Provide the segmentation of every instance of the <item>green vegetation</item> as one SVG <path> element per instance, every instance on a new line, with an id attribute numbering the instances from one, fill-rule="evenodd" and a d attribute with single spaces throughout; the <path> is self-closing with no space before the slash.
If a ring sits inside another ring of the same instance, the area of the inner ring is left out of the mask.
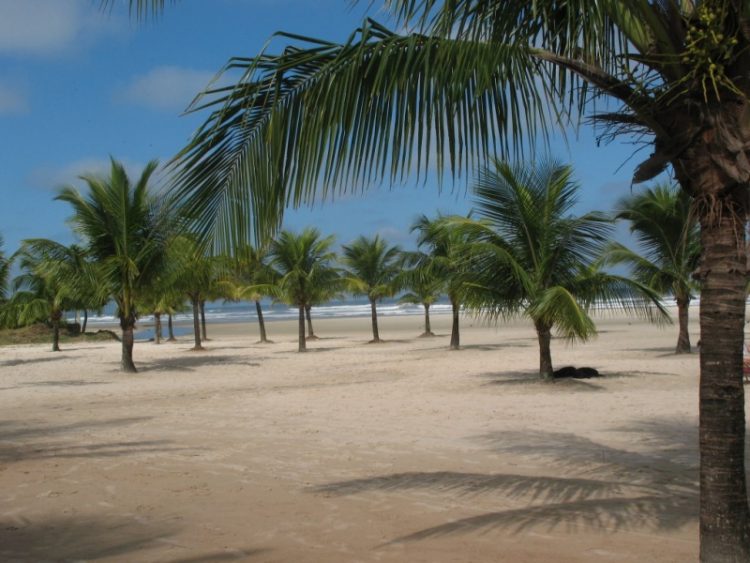
<path id="1" fill-rule="evenodd" d="M 624 199 L 617 205 L 616 218 L 629 221 L 632 232 L 643 250 L 642 254 L 630 249 L 619 243 L 611 243 L 606 260 L 611 264 L 621 263 L 630 265 L 635 279 L 651 288 L 657 293 L 674 295 L 678 309 L 679 331 L 676 353 L 690 353 L 691 349 L 688 328 L 688 308 L 693 295 L 698 289 L 698 283 L 691 277 L 698 266 L 700 253 L 700 233 L 688 194 L 667 185 L 659 185 Z"/>
<path id="2" fill-rule="evenodd" d="M 360 237 L 350 244 L 343 247 L 343 261 L 348 270 L 344 281 L 352 293 L 367 296 L 371 309 L 371 319 L 373 336 L 372 343 L 380 342 L 377 318 L 377 302 L 383 298 L 393 296 L 397 289 L 396 280 L 401 268 L 401 250 L 396 246 L 390 246 L 382 239 L 377 234 L 374 238 Z"/>
<path id="3" fill-rule="evenodd" d="M 126 372 L 136 372 L 133 356 L 133 332 L 137 317 L 136 304 L 145 295 L 164 267 L 169 236 L 167 215 L 148 191 L 148 181 L 158 165 L 154 160 L 148 164 L 135 184 L 131 185 L 123 165 L 112 159 L 109 178 L 99 178 L 90 175 L 81 177 L 88 186 L 88 193 L 83 195 L 73 188 L 67 187 L 61 190 L 56 199 L 69 203 L 73 208 L 72 223 L 75 231 L 85 242 L 89 255 L 99 264 L 98 275 L 99 283 L 116 304 L 122 332 L 122 348 L 121 369 Z"/>

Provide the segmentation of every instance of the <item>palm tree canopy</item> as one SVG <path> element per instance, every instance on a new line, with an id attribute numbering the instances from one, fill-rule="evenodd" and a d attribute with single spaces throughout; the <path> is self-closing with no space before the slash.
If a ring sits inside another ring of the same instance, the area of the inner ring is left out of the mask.
<path id="1" fill-rule="evenodd" d="M 378 235 L 372 238 L 361 236 L 350 244 L 343 246 L 343 261 L 349 272 L 347 279 L 349 289 L 355 293 L 367 295 L 370 300 L 377 301 L 385 297 L 393 295 L 397 289 L 394 283 L 398 274 L 401 270 L 401 249 L 397 246 L 391 246 Z"/>
<path id="2" fill-rule="evenodd" d="M 122 164 L 112 159 L 109 177 L 81 176 L 89 188 L 85 196 L 71 187 L 62 188 L 56 199 L 69 203 L 73 208 L 72 223 L 75 231 L 86 242 L 88 252 L 100 265 L 100 283 L 107 284 L 122 316 L 131 316 L 135 314 L 133 307 L 139 293 L 144 292 L 155 279 L 164 266 L 171 225 L 168 214 L 149 193 L 148 182 L 158 164 L 154 160 L 146 166 L 136 183 L 132 185 Z"/>
<path id="3" fill-rule="evenodd" d="M 416 259 L 415 266 L 416 272 L 420 274 L 427 279 L 436 278 L 442 280 L 443 288 L 452 300 L 460 300 L 465 280 L 464 276 L 468 263 L 466 256 L 475 233 L 468 229 L 457 228 L 464 218 L 459 216 L 449 216 L 439 215 L 433 219 L 423 215 L 414 222 L 411 228 L 412 232 L 417 232 L 417 240 L 418 246 L 427 250 L 410 256 L 412 260 Z"/>
<path id="4" fill-rule="evenodd" d="M 471 233 L 476 239 L 468 256 L 471 263 L 466 281 L 466 301 L 470 307 L 492 317 L 522 313 L 548 327 L 555 326 L 564 337 L 586 339 L 595 333 L 595 326 L 588 313 L 595 304 L 615 305 L 656 319 L 655 313 L 643 299 L 657 299 L 652 291 L 638 283 L 601 271 L 596 264 L 608 241 L 612 230 L 611 220 L 602 213 L 591 212 L 578 216 L 571 215 L 579 186 L 572 180 L 572 168 L 551 161 L 533 166 L 495 161 L 493 167 L 482 170 L 475 187 L 476 203 L 474 211 L 480 220 L 454 220 L 456 226 Z"/>
<path id="5" fill-rule="evenodd" d="M 298 234 L 287 230 L 280 232 L 277 238 L 271 243 L 270 250 L 271 264 L 278 273 L 279 277 L 275 285 L 277 297 L 294 306 L 304 306 L 312 304 L 317 286 L 330 280 L 334 268 L 335 254 L 331 249 L 335 239 L 332 235 L 321 239 L 321 233 L 315 228 L 307 228 Z"/>
<path id="6" fill-rule="evenodd" d="M 676 298 L 689 299 L 691 291 L 697 287 L 691 276 L 697 266 L 700 252 L 699 231 L 689 196 L 675 187 L 662 184 L 621 200 L 617 205 L 616 218 L 629 221 L 631 230 L 644 254 L 638 253 L 618 243 L 613 244 L 608 250 L 607 260 L 611 263 L 627 263 L 633 266 L 634 277 L 660 293 L 672 292 Z"/>
<path id="7" fill-rule="evenodd" d="M 206 122 L 178 158 L 177 192 L 203 219 L 201 227 L 224 237 L 230 217 L 254 213 L 257 225 L 278 216 L 279 205 L 311 202 L 314 197 L 367 186 L 382 180 L 397 181 L 414 170 L 425 172 L 436 163 L 439 174 L 449 171 L 453 177 L 472 171 L 491 155 L 505 156 L 546 138 L 551 126 L 578 122 L 585 111 L 592 110 L 594 120 L 604 126 L 604 136 L 635 132 L 654 145 L 654 153 L 635 170 L 634 181 L 652 179 L 694 142 L 716 101 L 742 103 L 750 89 L 747 73 L 750 37 L 743 25 L 750 13 L 743 2 L 647 2 L 632 0 L 554 2 L 393 0 L 386 2 L 403 28 L 418 31 L 400 35 L 369 19 L 342 44 L 284 33 L 276 36 L 292 44 L 277 55 L 266 51 L 255 57 L 230 59 L 224 70 L 242 73 L 236 85 L 208 90 L 193 106 L 194 111 L 208 111 Z M 725 173 L 739 181 L 750 174 L 735 162 L 722 163 Z M 602 95 L 613 104 L 592 102 Z M 238 237 L 245 225 L 238 221 Z M 731 126 L 721 134 L 732 136 Z M 707 110 L 685 112 L 693 107 Z"/>

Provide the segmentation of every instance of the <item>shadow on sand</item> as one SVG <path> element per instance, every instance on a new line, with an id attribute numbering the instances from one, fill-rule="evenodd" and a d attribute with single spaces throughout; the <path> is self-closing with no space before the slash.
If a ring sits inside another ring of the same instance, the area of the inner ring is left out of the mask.
<path id="1" fill-rule="evenodd" d="M 257 367 L 260 365 L 259 361 L 264 358 L 252 358 L 252 361 L 243 359 L 234 355 L 212 355 L 208 354 L 204 355 L 202 351 L 197 353 L 193 353 L 185 356 L 161 359 L 151 362 L 142 362 L 138 364 L 139 372 L 167 371 L 171 370 L 190 371 L 195 371 L 205 366 L 222 365 L 227 365 Z"/>
<path id="2" fill-rule="evenodd" d="M 698 468 L 697 431 L 694 421 L 655 420 L 613 430 L 617 432 L 637 434 L 641 451 L 621 450 L 574 434 L 549 432 L 495 432 L 472 438 L 494 452 L 521 458 L 533 458 L 537 467 L 546 468 L 550 475 L 494 474 L 450 472 L 416 472 L 389 474 L 321 485 L 307 490 L 313 493 L 327 495 L 354 495 L 376 492 L 403 494 L 428 491 L 434 494 L 476 498 L 482 495 L 497 495 L 526 506 L 453 520 L 392 539 L 387 544 L 422 540 L 435 537 L 500 530 L 518 534 L 533 528 L 562 529 L 568 532 L 583 530 L 607 533 L 622 530 L 673 530 L 698 519 Z"/>

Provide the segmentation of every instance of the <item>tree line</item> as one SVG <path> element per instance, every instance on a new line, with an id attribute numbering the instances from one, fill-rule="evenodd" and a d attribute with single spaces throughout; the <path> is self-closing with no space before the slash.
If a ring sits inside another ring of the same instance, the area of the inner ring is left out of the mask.
<path id="1" fill-rule="evenodd" d="M 686 312 L 698 285 L 691 278 L 699 254 L 698 229 L 687 198 L 675 188 L 662 185 L 622 200 L 613 215 L 596 212 L 574 215 L 579 188 L 571 168 L 553 161 L 513 164 L 497 160 L 480 171 L 474 187 L 474 207 L 469 216 L 420 216 L 410 228 L 416 236 L 417 250 L 406 251 L 378 236 L 361 236 L 334 252 L 335 238 L 310 227 L 298 232 L 283 230 L 260 245 L 239 244 L 228 253 L 211 254 L 182 209 L 148 188 L 156 163 L 149 163 L 135 182 L 131 182 L 123 166 L 112 159 L 109 177 L 81 176 L 88 188 L 83 193 L 71 187 L 62 188 L 56 198 L 72 207 L 71 224 L 79 243 L 67 246 L 47 239 L 26 239 L 10 259 L 2 259 L 3 295 L 0 316 L 4 328 L 45 321 L 53 330 L 53 351 L 59 351 L 59 332 L 66 311 L 84 310 L 84 332 L 87 310 L 101 310 L 109 301 L 114 302 L 122 333 L 121 370 L 136 372 L 133 357 L 134 331 L 139 315 L 154 315 L 156 344 L 162 340 L 162 318 L 167 317 L 169 340 L 174 340 L 173 314 L 192 308 L 195 350 L 201 350 L 206 339 L 205 303 L 216 300 L 255 302 L 261 343 L 269 342 L 261 302 L 266 297 L 298 308 L 298 351 L 305 352 L 307 341 L 315 338 L 311 309 L 348 293 L 366 296 L 371 307 L 372 343 L 381 342 L 376 305 L 384 298 L 400 294 L 401 301 L 424 306 L 424 337 L 432 336 L 429 307 L 442 296 L 449 298 L 452 314 L 450 349 L 460 348 L 460 314 L 463 310 L 493 321 L 520 315 L 531 320 L 537 332 L 540 353 L 539 370 L 541 377 L 552 378 L 551 340 L 554 333 L 567 339 L 585 341 L 597 332 L 591 312 L 597 307 L 615 307 L 659 323 L 670 321 L 660 299 L 669 294 L 677 301 L 679 325 L 676 353 L 691 352 Z M 636 251 L 612 240 L 614 220 L 626 219 L 640 244 Z M 616 264 L 630 264 L 631 276 L 616 275 L 607 268 Z M 15 260 L 21 272 L 8 287 L 7 274 L 10 262 Z"/>

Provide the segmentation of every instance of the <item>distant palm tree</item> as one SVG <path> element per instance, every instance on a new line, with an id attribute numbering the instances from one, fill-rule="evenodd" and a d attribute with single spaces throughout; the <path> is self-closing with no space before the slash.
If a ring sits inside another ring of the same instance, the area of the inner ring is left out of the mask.
<path id="1" fill-rule="evenodd" d="M 228 259 L 225 275 L 220 283 L 226 299 L 233 301 L 249 300 L 254 302 L 258 321 L 260 337 L 258 343 L 269 343 L 262 309 L 261 300 L 272 293 L 262 288 L 274 284 L 277 274 L 268 264 L 267 249 L 246 244 L 240 246 L 236 251 L 233 259 Z"/>
<path id="2" fill-rule="evenodd" d="M 335 254 L 331 250 L 334 240 L 333 235 L 322 239 L 319 230 L 312 228 L 307 228 L 299 234 L 283 230 L 271 244 L 269 257 L 272 265 L 280 275 L 276 283 L 267 287 L 279 299 L 298 308 L 298 352 L 306 352 L 305 335 L 305 307 L 313 302 L 317 285 L 327 278 L 328 274 L 334 267 Z"/>
<path id="3" fill-rule="evenodd" d="M 305 306 L 305 313 L 307 324 L 307 340 L 315 340 L 318 338 L 314 332 L 312 320 L 312 307 L 326 303 L 341 296 L 345 289 L 344 280 L 341 273 L 338 268 L 330 267 L 331 268 L 320 269 L 316 274 L 314 282 L 311 286 L 312 290 L 309 303 Z"/>
<path id="4" fill-rule="evenodd" d="M 608 250 L 607 259 L 609 263 L 622 263 L 632 265 L 634 278 L 662 294 L 671 293 L 675 298 L 678 310 L 679 330 L 676 353 L 690 353 L 691 349 L 688 326 L 688 311 L 693 292 L 699 288 L 692 276 L 698 265 L 700 253 L 700 235 L 697 219 L 692 209 L 690 196 L 685 192 L 669 185 L 659 185 L 640 193 L 623 199 L 617 204 L 616 218 L 629 221 L 631 230 L 644 252 L 640 254 L 619 243 L 613 243 Z"/>
<path id="5" fill-rule="evenodd" d="M 44 318 L 53 329 L 52 351 L 60 351 L 59 343 L 60 327 L 64 311 L 75 307 L 81 303 L 80 296 L 93 285 L 91 281 L 94 277 L 93 266 L 85 262 L 79 263 L 80 249 L 74 245 L 67 247 L 54 241 L 45 239 L 28 239 L 23 242 L 15 257 L 22 272 L 14 281 L 14 293 L 11 306 L 16 312 L 19 325 L 25 325 Z"/>
<path id="6" fill-rule="evenodd" d="M 366 295 L 369 301 L 371 309 L 371 319 L 373 336 L 372 343 L 380 342 L 378 327 L 377 310 L 377 302 L 384 297 L 392 296 L 397 289 L 395 282 L 397 277 L 401 270 L 401 249 L 397 246 L 390 246 L 377 234 L 373 239 L 361 236 L 349 245 L 343 246 L 343 262 L 348 270 L 346 282 L 350 291 L 356 294 Z"/>
<path id="7" fill-rule="evenodd" d="M 175 281 L 174 289 L 188 297 L 192 307 L 194 344 L 193 351 L 204 351 L 203 343 L 205 332 L 202 327 L 201 303 L 204 303 L 211 290 L 216 278 L 216 263 L 212 258 L 207 256 L 204 248 L 194 236 L 187 232 L 175 237 L 170 243 L 169 258 L 169 268 Z"/>
<path id="8" fill-rule="evenodd" d="M 459 318 L 464 289 L 466 268 L 468 267 L 467 254 L 472 235 L 470 231 L 463 229 L 456 228 L 456 220 L 460 223 L 461 218 L 457 216 L 439 216 L 433 220 L 424 215 L 412 225 L 411 230 L 418 232 L 418 244 L 420 248 L 425 248 L 427 252 L 422 253 L 418 268 L 425 271 L 427 275 L 442 280 L 452 308 L 452 325 L 450 345 L 450 349 L 457 351 L 460 347 L 460 335 Z"/>
<path id="9" fill-rule="evenodd" d="M 601 271 L 595 266 L 611 234 L 611 222 L 604 214 L 593 212 L 578 216 L 570 215 L 579 186 L 572 180 L 572 168 L 552 162 L 531 166 L 495 161 L 492 167 L 483 169 L 475 186 L 476 202 L 474 210 L 481 221 L 463 220 L 461 226 L 477 237 L 471 256 L 473 268 L 467 283 L 467 304 L 491 317 L 520 314 L 528 317 L 533 321 L 538 337 L 540 357 L 539 374 L 551 379 L 553 371 L 550 346 L 553 328 L 567 339 L 587 340 L 597 332 L 589 313 L 594 304 L 609 304 L 654 318 L 654 310 L 647 303 L 657 303 L 658 310 L 665 314 L 654 291 L 637 282 Z"/>
<path id="10" fill-rule="evenodd" d="M 400 277 L 399 286 L 409 290 L 400 297 L 400 302 L 420 305 L 424 307 L 425 330 L 419 337 L 431 337 L 436 335 L 431 331 L 430 314 L 430 308 L 444 292 L 445 282 L 434 269 L 425 266 L 429 261 L 429 255 L 419 252 L 410 254 L 408 258 L 418 266 L 404 271 Z"/>
<path id="11" fill-rule="evenodd" d="M 137 372 L 133 359 L 134 329 L 137 318 L 136 304 L 139 298 L 146 293 L 164 266 L 168 237 L 168 225 L 165 214 L 155 198 L 149 192 L 148 183 L 157 166 L 156 160 L 147 164 L 136 183 L 131 184 L 123 165 L 112 159 L 109 177 L 81 176 L 89 188 L 85 196 L 72 187 L 63 187 L 56 199 L 69 203 L 73 208 L 74 213 L 71 221 L 75 230 L 85 242 L 90 255 L 99 265 L 100 283 L 106 286 L 116 305 L 122 331 L 122 348 L 121 369 L 126 372 Z"/>

